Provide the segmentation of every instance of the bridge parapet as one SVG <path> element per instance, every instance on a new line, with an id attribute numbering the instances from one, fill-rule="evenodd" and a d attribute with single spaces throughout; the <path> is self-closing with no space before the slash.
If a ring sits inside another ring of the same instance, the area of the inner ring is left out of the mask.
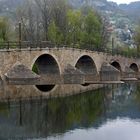
<path id="1" fill-rule="evenodd" d="M 47 48 L 64 48 L 68 49 L 69 48 L 74 50 L 74 49 L 78 50 L 79 49 L 79 51 L 83 51 L 83 49 L 80 49 L 78 48 L 77 44 L 69 45 L 58 45 L 53 43 L 49 41 L 17 41 L 19 42 L 15 41 L 6 41 L 8 42 L 4 42 L 0 44 L 0 52 L 2 48 L 3 49 L 4 49 L 8 51 L 12 49 L 20 50 L 25 49 L 31 50 L 35 49 L 40 50 Z M 97 47 L 92 44 L 90 45 L 88 44 L 84 46 L 84 51 L 89 52 L 93 51 L 96 52 L 101 53 L 105 53 L 109 55 L 116 56 L 114 55 L 121 56 L 122 56 L 130 58 L 137 58 L 138 56 L 138 55 L 134 53 L 130 54 L 126 54 L 126 52 L 124 52 L 117 50 L 114 51 L 111 49 L 99 47 Z"/>

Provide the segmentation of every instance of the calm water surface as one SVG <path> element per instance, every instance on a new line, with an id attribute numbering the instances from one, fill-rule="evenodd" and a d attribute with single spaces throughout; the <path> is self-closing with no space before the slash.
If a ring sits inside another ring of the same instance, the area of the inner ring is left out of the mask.
<path id="1" fill-rule="evenodd" d="M 19 101 L 15 103 L 0 103 L 0 140 L 11 140 L 13 139 L 18 140 L 22 139 L 33 140 L 140 140 L 140 87 L 135 84 L 126 84 L 124 85 L 115 86 L 113 85 L 108 87 L 78 95 L 69 97 L 44 100 Z"/>

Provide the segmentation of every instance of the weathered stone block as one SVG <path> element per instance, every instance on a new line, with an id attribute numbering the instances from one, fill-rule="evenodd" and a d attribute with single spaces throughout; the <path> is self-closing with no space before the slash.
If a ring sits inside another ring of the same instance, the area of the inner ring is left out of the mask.
<path id="1" fill-rule="evenodd" d="M 64 71 L 64 74 L 62 75 L 63 83 L 66 84 L 84 84 L 85 82 L 85 74 L 79 70 L 74 67 L 70 65 L 67 65 L 67 67 Z"/>
<path id="2" fill-rule="evenodd" d="M 122 72 L 122 79 L 129 78 L 137 78 L 137 73 L 130 68 L 128 67 L 126 67 L 125 70 L 125 72 Z"/>
<path id="3" fill-rule="evenodd" d="M 37 80 L 38 80 L 40 76 L 31 71 L 29 68 L 18 62 L 9 70 L 8 71 L 5 75 L 5 79 L 8 84 L 15 85 L 29 85 L 33 83 Z"/>
<path id="4" fill-rule="evenodd" d="M 120 71 L 116 69 L 116 68 L 109 64 L 103 64 L 103 65 L 100 72 L 100 81 L 120 81 L 121 77 L 120 79 Z"/>

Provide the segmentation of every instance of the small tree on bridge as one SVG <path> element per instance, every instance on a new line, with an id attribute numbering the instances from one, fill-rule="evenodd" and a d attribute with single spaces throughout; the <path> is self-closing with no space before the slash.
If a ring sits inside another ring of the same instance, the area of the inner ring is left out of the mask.
<path id="1" fill-rule="evenodd" d="M 8 23 L 6 19 L 1 17 L 0 20 L 0 40 L 3 41 L 7 41 L 8 39 L 8 34 L 9 28 Z"/>
<path id="2" fill-rule="evenodd" d="M 137 46 L 137 55 L 140 56 L 140 24 L 136 29 L 135 35 L 134 39 Z"/>

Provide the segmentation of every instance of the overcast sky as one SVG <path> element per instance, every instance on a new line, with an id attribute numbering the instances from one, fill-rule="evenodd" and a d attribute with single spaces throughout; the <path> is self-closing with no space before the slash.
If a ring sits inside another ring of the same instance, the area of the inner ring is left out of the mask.
<path id="1" fill-rule="evenodd" d="M 138 1 L 140 1 L 140 0 L 107 0 L 109 1 L 113 1 L 119 4 L 123 3 L 127 3 L 127 4 L 131 2 Z"/>

